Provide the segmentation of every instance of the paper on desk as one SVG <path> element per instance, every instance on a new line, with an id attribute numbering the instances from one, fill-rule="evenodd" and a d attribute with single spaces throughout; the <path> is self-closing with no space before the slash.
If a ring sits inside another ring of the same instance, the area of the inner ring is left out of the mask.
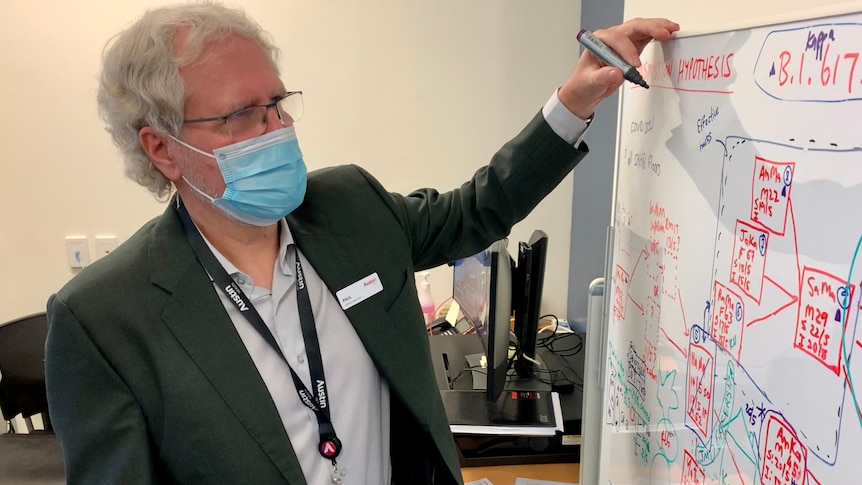
<path id="1" fill-rule="evenodd" d="M 451 433 L 462 434 L 493 435 L 539 436 L 553 436 L 557 432 L 563 432 L 563 425 L 562 410 L 559 396 L 557 392 L 551 392 L 551 397 L 553 405 L 555 421 L 555 427 L 545 426 L 486 426 L 464 425 L 450 425 Z"/>
<path id="2" fill-rule="evenodd" d="M 486 478 L 483 478 L 478 480 L 465 483 L 465 485 L 494 485 L 491 481 Z"/>
<path id="3" fill-rule="evenodd" d="M 552 481 L 542 480 L 527 478 L 517 478 L 515 485 L 578 485 L 577 483 L 571 482 L 566 482 Z"/>

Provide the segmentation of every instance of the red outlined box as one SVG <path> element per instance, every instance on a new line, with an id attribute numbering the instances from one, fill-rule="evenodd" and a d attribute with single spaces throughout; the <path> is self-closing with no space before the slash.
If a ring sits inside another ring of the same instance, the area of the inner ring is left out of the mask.
<path id="1" fill-rule="evenodd" d="M 680 481 L 682 485 L 701 485 L 705 483 L 705 474 L 703 470 L 691 455 L 688 450 L 684 450 L 684 455 L 682 475 Z"/>
<path id="2" fill-rule="evenodd" d="M 840 375 L 843 346 L 843 334 L 846 330 L 847 314 L 853 301 L 855 287 L 839 277 L 822 270 L 805 266 L 803 270 L 800 291 L 800 296 L 794 340 L 794 347 L 814 358 L 837 375 Z"/>
<path id="3" fill-rule="evenodd" d="M 613 304 L 614 314 L 617 320 L 623 320 L 625 317 L 625 311 L 629 285 L 631 281 L 630 275 L 620 266 L 616 264 L 614 271 L 614 279 L 617 283 L 614 287 Z"/>
<path id="4" fill-rule="evenodd" d="M 765 434 L 762 438 L 763 447 L 761 457 L 760 483 L 774 485 L 782 485 L 803 484 L 807 469 L 807 448 L 799 439 L 794 431 L 781 415 L 770 411 L 765 417 Z"/>
<path id="5" fill-rule="evenodd" d="M 759 304 L 761 300 L 765 267 L 769 238 L 769 233 L 759 228 L 738 219 L 735 230 L 734 243 L 730 272 L 730 283 L 735 286 Z"/>
<path id="6" fill-rule="evenodd" d="M 735 357 L 737 361 L 740 359 L 743 340 L 744 320 L 744 302 L 740 296 L 722 283 L 716 281 L 714 285 L 710 326 L 710 334 L 719 346 Z"/>
<path id="7" fill-rule="evenodd" d="M 686 404 L 685 412 L 689 423 L 693 425 L 693 429 L 699 433 L 702 439 L 706 439 L 709 435 L 710 414 L 712 409 L 712 399 L 715 368 L 715 360 L 712 354 L 704 347 L 695 343 L 689 343 L 688 358 Z"/>
<path id="8" fill-rule="evenodd" d="M 755 221 L 776 235 L 784 235 L 787 221 L 790 194 L 795 166 L 795 162 L 776 162 L 757 156 L 754 164 L 752 188 L 751 220 Z"/>

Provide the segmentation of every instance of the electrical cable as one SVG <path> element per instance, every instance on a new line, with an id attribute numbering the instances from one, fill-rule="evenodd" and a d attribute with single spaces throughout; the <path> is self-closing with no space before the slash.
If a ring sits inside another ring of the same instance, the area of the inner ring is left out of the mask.
<path id="1" fill-rule="evenodd" d="M 558 355 L 565 357 L 575 355 L 583 350 L 583 338 L 582 334 L 574 332 L 567 328 L 565 332 L 560 333 L 559 318 L 552 314 L 547 314 L 540 317 L 540 319 L 549 318 L 553 318 L 554 322 L 554 330 L 551 336 L 538 340 L 537 344 L 550 351 Z M 577 341 L 572 347 L 560 349 L 554 347 L 554 342 L 569 337 L 575 337 Z"/>
<path id="2" fill-rule="evenodd" d="M 480 365 L 475 365 L 463 369 L 450 380 L 453 385 L 459 378 L 468 373 L 475 371 L 483 375 L 487 375 L 487 370 Z"/>

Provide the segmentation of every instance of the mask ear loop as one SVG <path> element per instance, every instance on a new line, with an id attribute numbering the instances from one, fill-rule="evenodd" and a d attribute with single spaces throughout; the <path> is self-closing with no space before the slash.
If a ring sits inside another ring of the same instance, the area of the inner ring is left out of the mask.
<path id="1" fill-rule="evenodd" d="M 172 135 L 167 134 L 168 137 L 177 143 L 186 148 L 202 155 L 207 156 L 213 159 L 218 159 L 213 154 L 205 152 L 183 141 Z M 212 203 L 217 199 L 207 194 L 197 187 L 183 174 L 181 177 L 183 181 L 197 193 Z"/>
<path id="2" fill-rule="evenodd" d="M 169 134 L 167 136 L 176 142 L 184 147 L 200 154 L 211 158 L 216 159 L 215 154 L 205 152 Z"/>
<path id="3" fill-rule="evenodd" d="M 212 203 L 216 200 L 215 198 L 205 193 L 193 184 L 183 175 L 181 177 L 187 184 L 190 187 L 197 193 L 208 200 L 208 201 Z"/>

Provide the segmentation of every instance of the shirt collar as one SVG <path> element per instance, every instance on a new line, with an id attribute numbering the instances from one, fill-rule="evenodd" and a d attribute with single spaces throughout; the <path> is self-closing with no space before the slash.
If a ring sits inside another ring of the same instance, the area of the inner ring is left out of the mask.
<path id="1" fill-rule="evenodd" d="M 294 271 L 291 263 L 295 262 L 295 258 L 290 258 L 294 261 L 289 261 L 289 255 L 288 248 L 294 244 L 294 240 L 292 234 L 286 221 L 286 219 L 282 218 L 279 223 L 280 235 L 280 247 L 277 262 L 282 273 L 287 276 L 294 276 Z"/>
<path id="2" fill-rule="evenodd" d="M 288 250 L 289 246 L 295 243 L 286 220 L 283 217 L 279 222 L 279 231 L 280 237 L 277 264 L 282 273 L 287 276 L 293 276 L 294 272 L 292 268 L 292 264 L 295 259 L 289 260 L 289 254 Z M 242 287 L 248 286 L 251 287 L 255 284 L 250 277 L 242 272 L 233 264 L 216 248 L 212 244 L 203 233 L 199 231 L 205 242 L 218 261 L 229 275 Z"/>

